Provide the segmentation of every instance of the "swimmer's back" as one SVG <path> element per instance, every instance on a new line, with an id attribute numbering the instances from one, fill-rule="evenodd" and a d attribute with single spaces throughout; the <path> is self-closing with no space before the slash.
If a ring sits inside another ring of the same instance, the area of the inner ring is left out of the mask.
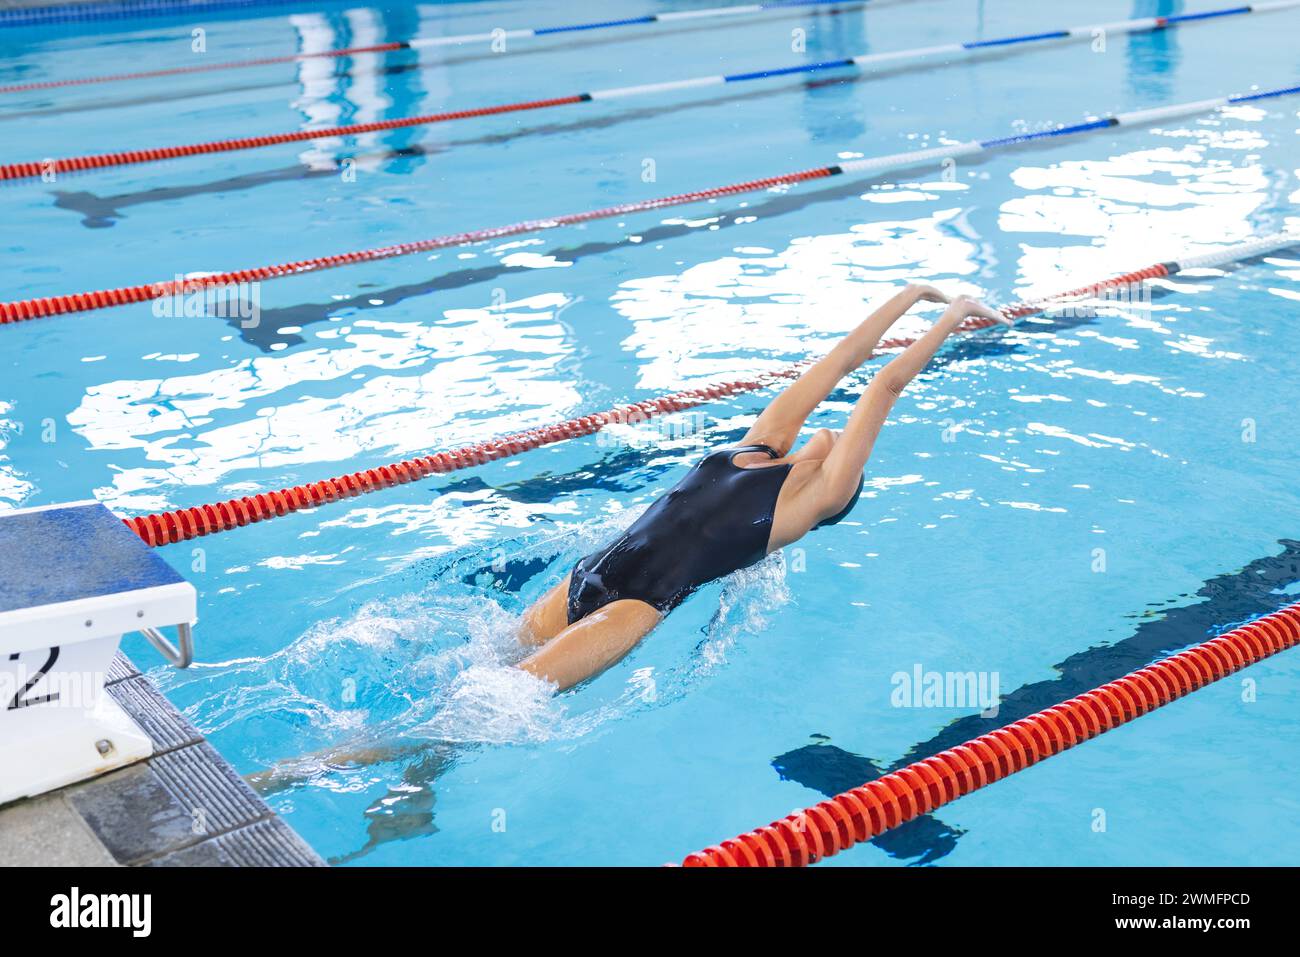
<path id="1" fill-rule="evenodd" d="M 745 468 L 734 464 L 735 456 L 759 451 L 774 460 L 781 456 L 767 445 L 748 445 L 715 450 L 704 457 L 679 483 L 652 504 L 615 542 L 578 561 L 572 572 L 568 595 L 568 620 L 571 624 L 615 600 L 638 599 L 666 614 L 703 584 L 759 562 L 767 555 L 777 500 L 793 466 L 789 463 Z M 821 524 L 831 524 L 852 508 L 852 501 L 844 511 Z"/>

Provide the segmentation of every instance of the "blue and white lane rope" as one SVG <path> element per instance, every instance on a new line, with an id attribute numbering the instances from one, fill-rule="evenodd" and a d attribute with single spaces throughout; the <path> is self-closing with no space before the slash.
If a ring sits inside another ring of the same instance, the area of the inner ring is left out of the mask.
<path id="1" fill-rule="evenodd" d="M 1270 0 L 1246 5 L 1161 17 L 1152 17 L 1069 27 L 1058 30 L 869 54 L 812 63 L 599 90 L 546 100 L 550 104 L 598 101 L 837 69 L 866 69 L 941 56 L 961 56 L 980 51 L 1055 40 L 1062 41 L 1159 30 L 1182 24 L 1247 14 L 1275 12 L 1300 6 L 1300 0 Z M 164 77 L 294 62 L 312 58 L 337 58 L 361 54 L 389 52 L 471 42 L 490 42 L 496 36 L 508 38 L 546 35 L 620 24 L 678 20 L 758 12 L 785 6 L 823 5 L 828 0 L 809 0 L 805 3 L 739 6 L 661 14 L 627 21 L 526 30 L 503 31 L 498 35 L 487 33 L 422 39 L 251 60 L 178 67 L 113 75 L 37 81 L 0 87 L 0 95 L 93 84 Z M 522 104 L 503 104 L 491 110 L 504 113 Z"/>
<path id="2" fill-rule="evenodd" d="M 22 180 L 61 173 L 162 161 L 192 156 L 247 150 L 291 143 L 393 130 L 509 113 L 522 112 L 673 90 L 737 82 L 852 65 L 867 58 L 859 57 L 771 70 L 706 77 L 581 93 L 544 99 L 493 105 L 441 113 L 396 118 L 362 124 L 302 130 L 225 140 L 136 149 L 115 153 L 86 155 L 13 163 L 0 165 L 0 181 Z M 1007 142 L 1047 136 L 1055 136 L 1132 121 L 1141 111 L 1047 132 L 1007 138 Z M 1195 20 L 1253 11 L 1248 7 L 1184 15 Z M 928 48 L 891 54 L 874 54 L 871 58 L 898 56 L 905 52 L 927 56 L 937 49 L 961 50 L 962 44 L 943 48 Z M 1055 35 L 1091 36 L 1099 27 L 1086 26 L 1070 28 Z M 1300 0 L 1280 0 L 1265 6 L 1269 10 L 1300 7 Z M 990 141 L 956 147 L 955 155 L 996 144 Z M 1202 105 L 1192 104 L 1145 111 L 1152 118 L 1159 118 L 1160 109 L 1179 111 Z M 1124 21 L 1125 29 L 1149 29 L 1149 20 Z M 1202 101 L 1207 104 L 1224 105 L 1218 101 Z"/>
<path id="3" fill-rule="evenodd" d="M 1300 7 L 1300 0 L 1271 0 L 1269 1 L 1193 13 L 1074 26 L 1052 31 L 899 50 L 762 70 L 717 75 L 594 91 L 582 95 L 597 101 L 637 95 L 720 85 L 795 74 L 854 68 L 861 69 L 920 60 L 947 55 L 965 55 L 974 51 L 1054 40 L 1090 39 L 1099 35 L 1126 34 L 1164 29 L 1182 24 L 1239 15 L 1273 12 Z"/>
<path id="4" fill-rule="evenodd" d="M 928 149 L 846 161 L 837 164 L 841 172 L 873 173 L 915 165 L 935 160 L 973 155 L 997 148 L 1040 140 L 1064 137 L 1111 127 L 1138 125 L 1204 113 L 1230 106 L 1300 93 L 1300 85 L 1285 87 L 1113 114 L 1096 119 L 1035 132 L 951 144 Z"/>
<path id="5" fill-rule="evenodd" d="M 747 15 L 784 9 L 806 7 L 862 5 L 869 0 L 780 0 L 780 2 L 741 5 L 657 13 L 636 17 L 539 28 L 528 28 L 410 40 L 408 46 L 415 49 L 506 39 L 532 38 L 578 32 L 683 21 Z"/>
<path id="6" fill-rule="evenodd" d="M 180 279 L 0 303 L 0 325 L 43 317 L 105 309 L 215 287 L 224 287 L 393 258 L 547 231 L 556 228 L 771 189 L 851 173 L 878 174 L 890 168 L 904 168 L 937 159 L 973 154 L 1000 147 L 1220 109 L 1227 106 L 1300 93 L 1300 85 L 1145 110 L 1132 111 L 1053 130 L 969 142 L 857 160 L 662 197 L 633 201 L 603 208 L 524 221 L 383 246 L 225 272 L 196 274 Z"/>
<path id="7" fill-rule="evenodd" d="M 783 2 L 722 7 L 655 14 L 625 19 L 526 29 L 503 29 L 486 32 L 398 41 L 312 52 L 117 74 L 38 81 L 0 86 L 0 94 L 28 92 L 58 88 L 134 80 L 149 79 L 297 62 L 320 58 L 336 58 L 477 43 L 495 43 L 504 40 L 557 35 L 620 27 L 726 17 L 809 7 L 835 6 L 852 9 L 863 6 L 871 0 L 787 0 Z M 262 0 L 194 0 L 195 6 L 170 3 L 165 0 L 137 0 L 152 3 L 149 9 L 168 11 L 217 9 L 216 5 L 248 6 Z M 46 21 L 21 19 L 5 20 L 6 11 L 0 9 L 0 26 Z M 89 4 L 72 9 L 77 14 L 73 19 L 90 19 Z M 115 12 L 103 13 L 102 17 L 129 16 L 114 5 Z M 38 7 L 26 11 L 34 14 L 42 12 Z M 295 0 L 273 0 L 288 3 Z"/>

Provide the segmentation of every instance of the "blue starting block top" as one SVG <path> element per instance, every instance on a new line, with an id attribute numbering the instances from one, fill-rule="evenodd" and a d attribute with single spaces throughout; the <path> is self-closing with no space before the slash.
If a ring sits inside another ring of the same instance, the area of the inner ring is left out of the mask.
<path id="1" fill-rule="evenodd" d="M 101 504 L 89 503 L 0 513 L 0 613 L 82 599 L 124 593 L 185 581 L 126 525 Z"/>

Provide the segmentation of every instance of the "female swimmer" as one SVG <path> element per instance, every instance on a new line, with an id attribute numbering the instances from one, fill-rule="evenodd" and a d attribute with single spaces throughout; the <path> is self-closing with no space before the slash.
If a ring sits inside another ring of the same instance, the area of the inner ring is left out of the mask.
<path id="1" fill-rule="evenodd" d="M 762 412 L 739 445 L 713 450 L 614 541 L 578 561 L 568 576 L 526 611 L 519 628 L 520 641 L 533 651 L 518 667 L 564 690 L 595 676 L 624 657 L 677 606 L 703 584 L 753 564 L 813 530 L 840 521 L 855 505 L 863 484 L 863 469 L 885 420 L 904 388 L 926 365 L 947 337 L 971 316 L 1011 325 L 1006 317 L 963 295 L 952 300 L 929 285 L 909 285 L 874 312 L 823 358 L 815 362 Z M 869 359 L 886 331 L 919 301 L 949 303 L 945 312 L 923 336 L 878 370 L 863 393 L 840 434 L 821 429 L 798 451 L 791 450 L 806 420 L 842 379 Z M 366 765 L 430 750 L 430 741 L 337 749 L 284 763 L 249 778 L 259 791 L 270 793 L 306 779 L 326 766 Z M 408 783 L 402 791 L 425 795 L 438 771 Z M 390 795 L 380 806 L 382 823 L 399 816 Z M 443 754 L 429 766 L 440 769 L 451 758 Z M 427 824 L 423 811 L 412 818 L 420 828 Z"/>
<path id="2" fill-rule="evenodd" d="M 966 296 L 950 299 L 930 285 L 909 285 L 868 317 L 823 358 L 812 365 L 762 412 L 739 445 L 712 450 L 614 541 L 578 561 L 568 576 L 528 609 L 520 627 L 520 641 L 538 649 L 518 666 L 564 690 L 596 675 L 624 657 L 676 607 L 702 585 L 753 564 L 815 529 L 841 521 L 855 505 L 863 485 L 863 469 L 885 420 L 903 389 L 925 366 L 945 340 L 969 317 L 981 317 L 1010 325 L 1009 319 Z M 808 417 L 845 377 L 869 359 L 886 331 L 918 301 L 950 303 L 928 332 L 881 368 L 864 391 L 840 434 L 822 428 L 798 451 L 791 450 Z"/>

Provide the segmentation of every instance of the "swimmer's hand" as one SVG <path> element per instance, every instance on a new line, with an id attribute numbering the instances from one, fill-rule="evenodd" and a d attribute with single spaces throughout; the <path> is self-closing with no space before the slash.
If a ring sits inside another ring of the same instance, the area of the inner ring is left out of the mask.
<path id="1" fill-rule="evenodd" d="M 951 301 L 950 297 L 933 285 L 912 283 L 907 287 L 909 292 L 913 295 L 916 301 L 921 301 L 946 304 Z"/>
<path id="2" fill-rule="evenodd" d="M 957 298 L 965 304 L 964 310 L 967 316 L 975 316 L 988 319 L 1009 327 L 1013 325 L 1013 320 L 998 310 L 993 309 L 971 297 L 962 295 Z"/>

